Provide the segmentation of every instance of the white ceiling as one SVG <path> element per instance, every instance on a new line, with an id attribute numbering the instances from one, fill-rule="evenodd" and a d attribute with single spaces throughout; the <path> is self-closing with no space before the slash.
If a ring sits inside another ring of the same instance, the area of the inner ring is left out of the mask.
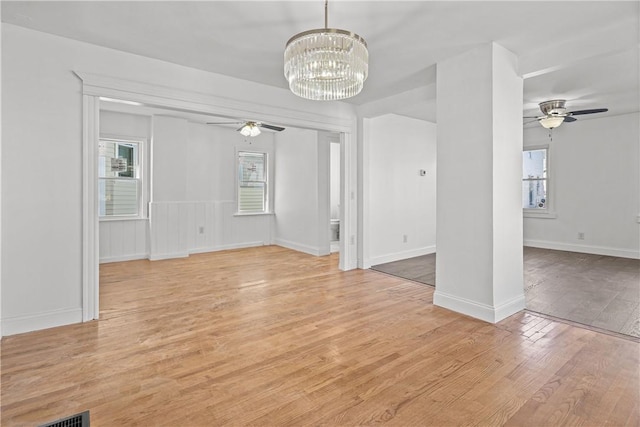
<path id="1" fill-rule="evenodd" d="M 382 111 L 435 121 L 435 63 L 484 43 L 495 42 L 514 52 L 519 58 L 520 73 L 525 77 L 524 115 L 537 115 L 540 101 L 560 98 L 567 99 L 568 110 L 607 107 L 613 115 L 639 110 L 639 1 L 528 1 L 469 1 L 356 1 L 330 0 L 329 5 L 329 26 L 357 32 L 367 40 L 370 52 L 370 73 L 363 92 L 349 101 L 371 112 Z M 283 74 L 283 50 L 288 39 L 298 32 L 323 26 L 325 3 L 321 0 L 299 1 L 157 1 L 153 2 L 129 1 L 2 1 L 2 21 L 86 42 L 226 75 L 280 87 L 287 87 Z"/>

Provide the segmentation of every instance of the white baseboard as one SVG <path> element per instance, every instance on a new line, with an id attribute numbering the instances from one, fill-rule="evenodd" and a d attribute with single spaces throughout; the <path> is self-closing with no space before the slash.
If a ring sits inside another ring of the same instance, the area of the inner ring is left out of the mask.
<path id="1" fill-rule="evenodd" d="M 190 249 L 188 252 L 180 252 L 149 255 L 151 254 L 139 254 L 124 256 L 110 257 L 100 258 L 100 264 L 106 263 L 126 261 L 145 259 L 153 261 L 178 258 L 183 258 L 187 257 L 191 254 L 203 253 L 234 249 L 253 247 L 265 245 L 265 242 L 259 241 L 255 241 L 253 242 L 246 242 L 224 245 L 219 245 L 211 247 L 202 247 Z"/>
<path id="2" fill-rule="evenodd" d="M 432 245 L 415 249 L 389 254 L 373 257 L 369 259 L 369 266 L 373 265 L 377 265 L 420 256 L 431 254 L 436 252 L 436 246 Z"/>
<path id="3" fill-rule="evenodd" d="M 109 257 L 100 258 L 99 263 L 102 264 L 106 263 L 119 262 L 137 260 L 144 260 L 149 259 L 149 253 L 142 253 L 140 254 L 135 254 L 119 256 Z"/>
<path id="4" fill-rule="evenodd" d="M 599 246 L 581 245 L 560 242 L 556 242 L 526 239 L 524 242 L 524 246 L 534 247 L 539 248 L 557 250 L 601 255 L 619 257 L 636 259 L 640 259 L 640 251 Z"/>
<path id="5" fill-rule="evenodd" d="M 496 323 L 514 314 L 524 310 L 526 307 L 526 302 L 524 292 L 521 295 L 503 303 L 499 305 L 494 308 L 495 317 L 494 318 Z"/>
<path id="6" fill-rule="evenodd" d="M 319 248 L 290 241 L 281 239 L 275 239 L 274 244 L 280 246 L 297 251 L 305 253 L 316 256 L 324 255 Z"/>
<path id="7" fill-rule="evenodd" d="M 66 325 L 82 322 L 82 308 L 76 308 L 74 309 L 66 309 L 14 317 L 4 318 L 2 321 L 2 336 L 7 336 Z"/>
<path id="8" fill-rule="evenodd" d="M 156 254 L 152 254 L 149 256 L 149 260 L 153 261 L 169 259 L 180 258 L 185 258 L 189 256 L 189 252 L 175 252 L 173 253 Z"/>
<path id="9" fill-rule="evenodd" d="M 469 300 L 464 298 L 441 292 L 436 288 L 433 297 L 434 306 L 435 305 L 463 314 L 491 323 L 496 323 L 516 313 L 525 309 L 525 299 L 524 294 L 504 303 L 494 307 L 489 305 Z"/>
<path id="10" fill-rule="evenodd" d="M 225 245 L 219 245 L 211 247 L 203 247 L 191 249 L 189 250 L 189 254 L 205 253 L 209 252 L 213 252 L 226 250 L 246 248 L 253 247 L 264 246 L 266 242 L 260 241 L 256 241 L 254 242 L 249 242 L 237 243 Z"/>

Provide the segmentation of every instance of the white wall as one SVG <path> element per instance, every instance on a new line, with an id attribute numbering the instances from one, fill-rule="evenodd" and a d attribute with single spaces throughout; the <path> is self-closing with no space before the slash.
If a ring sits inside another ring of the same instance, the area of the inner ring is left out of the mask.
<path id="1" fill-rule="evenodd" d="M 526 129 L 524 133 L 524 147 L 549 144 L 552 200 L 556 218 L 524 218 L 524 233 L 525 245 L 555 249 L 636 258 L 640 258 L 639 241 L 640 190 L 639 113 L 607 117 L 579 117 L 577 122 L 565 124 L 553 131 L 553 142 L 549 141 L 548 131 L 540 127 Z M 584 233 L 584 240 L 578 239 L 578 232 Z"/>
<path id="2" fill-rule="evenodd" d="M 255 138 L 246 138 L 231 129 L 192 123 L 180 118 L 164 116 L 154 116 L 153 161 L 153 188 L 154 198 L 151 203 L 150 260 L 187 256 L 192 253 L 271 244 L 274 224 L 271 215 L 236 215 L 236 154 L 238 150 L 245 150 L 266 152 L 273 159 L 273 133 L 265 132 Z"/>
<path id="3" fill-rule="evenodd" d="M 73 74 L 74 70 L 182 90 L 195 94 L 209 94 L 229 100 L 221 106 L 232 108 L 236 100 L 255 105 L 255 112 L 266 114 L 272 108 L 283 116 L 289 112 L 296 117 L 306 114 L 309 122 L 319 117 L 328 117 L 354 119 L 353 107 L 345 103 L 311 103 L 295 96 L 287 90 L 253 83 L 46 34 L 3 23 L 2 28 L 2 237 L 2 334 L 6 335 L 82 321 L 82 82 Z"/>
<path id="4" fill-rule="evenodd" d="M 72 61 L 68 54 L 60 56 L 50 44 L 44 43 L 41 33 L 27 32 L 3 23 L 2 48 L 2 104 L 2 222 L 2 297 L 3 335 L 81 321 L 81 240 L 82 208 L 81 204 L 82 102 L 80 83 L 70 71 Z M 25 41 L 21 36 L 25 33 L 29 35 Z"/>
<path id="5" fill-rule="evenodd" d="M 151 117 L 147 115 L 127 113 L 105 109 L 104 107 L 100 111 L 100 135 L 127 137 L 149 139 L 151 132 Z"/>
<path id="6" fill-rule="evenodd" d="M 190 253 L 272 244 L 275 224 L 272 215 L 236 215 L 237 152 L 242 150 L 266 152 L 269 160 L 269 176 L 274 177 L 274 134 L 266 130 L 256 137 L 250 138 L 244 137 L 234 130 L 215 126 L 190 123 L 188 129 L 188 153 L 186 174 L 187 178 L 187 198 L 192 202 L 193 208 L 189 215 L 188 244 Z M 269 205 L 273 207 L 273 194 L 269 194 Z"/>
<path id="7" fill-rule="evenodd" d="M 152 202 L 175 202 L 187 200 L 187 173 L 188 133 L 188 121 L 185 119 L 166 116 L 154 116 L 153 123 L 152 172 Z"/>
<path id="8" fill-rule="evenodd" d="M 2 262 L 0 261 L 0 337 L 2 336 Z M 2 187 L 2 175 L 0 172 L 0 240 L 1 242 L 2 230 L 2 194 L 3 196 Z M 2 55 L 0 55 L 0 100 L 2 99 Z M 2 144 L 2 132 L 0 132 L 0 171 L 1 173 L 2 157 L 1 150 Z M 2 103 L 0 102 L 0 129 L 2 129 Z M 0 26 L 3 24 L 1 19 L 2 15 L 1 11 L 2 9 L 0 6 Z M 0 243 L 0 260 L 2 260 L 2 246 Z M 0 30 L 0 46 L 2 46 L 2 33 Z"/>
<path id="9" fill-rule="evenodd" d="M 101 220 L 99 224 L 99 257 L 101 263 L 139 259 L 146 259 L 149 254 L 148 220 L 146 218 L 133 220 Z M 144 183 L 148 195 L 149 184 L 151 117 L 143 115 L 101 110 L 100 115 L 100 137 L 119 137 L 143 140 L 143 165 Z M 148 196 L 145 201 L 144 206 L 148 201 Z"/>
<path id="10" fill-rule="evenodd" d="M 329 156 L 329 142 L 319 143 L 319 132 L 300 129 L 288 129 L 287 131 L 277 135 L 275 145 L 275 184 L 276 244 L 315 255 L 324 255 L 329 253 L 329 186 L 328 182 Z"/>
<path id="11" fill-rule="evenodd" d="M 369 137 L 367 142 L 369 155 L 369 205 L 369 246 L 370 266 L 435 252 L 436 212 L 436 125 L 428 122 L 396 115 L 386 115 L 369 120 Z M 421 169 L 426 171 L 425 177 L 418 174 Z M 403 242 L 406 234 L 407 242 Z"/>
<path id="12" fill-rule="evenodd" d="M 100 261 L 107 262 L 149 258 L 155 260 L 176 257 L 184 257 L 192 253 L 268 244 L 272 241 L 274 222 L 270 216 L 236 216 L 236 151 L 242 149 L 265 151 L 273 158 L 273 133 L 264 131 L 260 136 L 249 139 L 228 128 L 193 123 L 182 118 L 170 116 L 171 112 L 153 115 L 153 175 L 148 181 L 153 180 L 153 199 L 151 203 L 151 227 L 148 220 L 104 220 L 100 222 Z M 101 134 L 150 139 L 151 117 L 141 115 L 102 110 L 100 118 Z M 151 166 L 146 162 L 146 171 Z M 145 158 L 150 158 L 148 150 Z"/>

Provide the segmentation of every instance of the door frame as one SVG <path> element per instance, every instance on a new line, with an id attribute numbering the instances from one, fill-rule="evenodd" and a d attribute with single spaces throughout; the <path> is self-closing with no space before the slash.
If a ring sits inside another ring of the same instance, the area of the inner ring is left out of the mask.
<path id="1" fill-rule="evenodd" d="M 357 268 L 357 240 L 358 221 L 356 197 L 357 185 L 357 117 L 355 113 L 349 117 L 337 116 L 291 109 L 273 105 L 258 104 L 228 99 L 205 93 L 193 92 L 169 87 L 76 71 L 74 72 L 82 82 L 83 108 L 83 133 L 82 156 L 83 160 L 82 217 L 82 304 L 83 322 L 99 318 L 99 243 L 97 153 L 99 134 L 100 97 L 129 101 L 148 106 L 230 117 L 255 117 L 289 126 L 341 133 L 342 166 L 341 230 L 348 239 L 341 239 L 339 268 L 346 271 Z"/>

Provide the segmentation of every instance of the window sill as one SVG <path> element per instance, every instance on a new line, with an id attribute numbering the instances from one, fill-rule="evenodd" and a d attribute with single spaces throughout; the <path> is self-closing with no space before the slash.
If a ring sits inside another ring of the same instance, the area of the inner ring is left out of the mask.
<path id="1" fill-rule="evenodd" d="M 549 219 L 553 219 L 557 218 L 557 214 L 554 212 L 544 211 L 546 212 L 540 212 L 523 210 L 523 217 L 526 218 L 530 218 Z"/>
<path id="2" fill-rule="evenodd" d="M 272 212 L 237 212 L 232 215 L 234 216 L 267 216 L 276 215 Z"/>
<path id="3" fill-rule="evenodd" d="M 149 219 L 147 217 L 133 216 L 119 216 L 117 217 L 99 217 L 99 221 L 101 222 L 122 221 L 145 221 Z"/>

